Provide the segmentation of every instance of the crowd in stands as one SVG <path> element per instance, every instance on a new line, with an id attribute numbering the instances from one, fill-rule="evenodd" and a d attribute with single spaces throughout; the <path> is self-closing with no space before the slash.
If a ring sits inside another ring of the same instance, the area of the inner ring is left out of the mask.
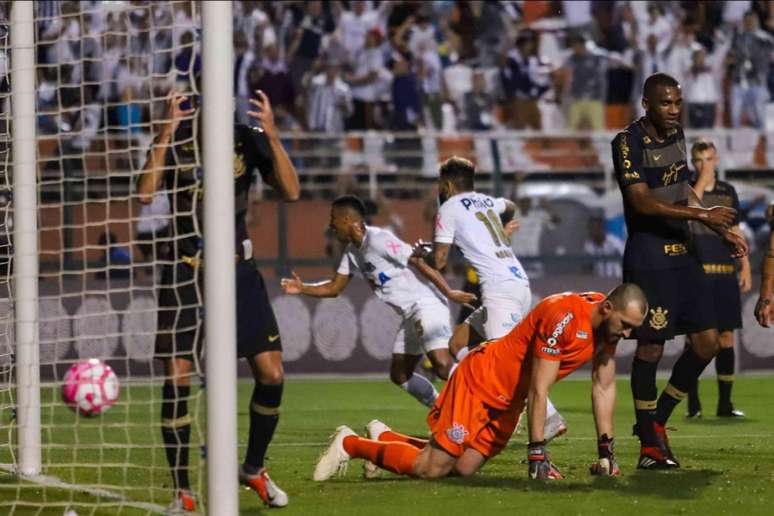
<path id="1" fill-rule="evenodd" d="M 336 133 L 345 130 L 487 130 L 495 128 L 583 131 L 622 127 L 638 114 L 643 78 L 656 71 L 670 73 L 683 83 L 687 128 L 740 127 L 766 128 L 766 108 L 774 86 L 774 68 L 770 67 L 774 37 L 774 8 L 769 1 L 540 1 L 234 1 L 234 76 L 239 120 L 254 89 L 264 89 L 274 106 L 281 129 Z M 192 76 L 201 69 L 200 14 L 195 3 L 188 1 L 79 2 L 47 0 L 36 2 L 39 77 L 38 100 L 42 132 L 77 131 L 88 135 L 103 127 L 131 132 L 147 132 L 149 120 L 162 115 L 163 97 L 175 84 L 192 89 Z"/>

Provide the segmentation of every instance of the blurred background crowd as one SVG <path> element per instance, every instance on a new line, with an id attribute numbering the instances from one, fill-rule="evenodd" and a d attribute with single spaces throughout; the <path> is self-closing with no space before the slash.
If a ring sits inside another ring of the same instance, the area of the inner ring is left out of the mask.
<path id="1" fill-rule="evenodd" d="M 774 37 L 774 2 L 757 0 L 711 1 L 592 1 L 588 0 L 518 1 L 238 1 L 234 2 L 235 94 L 242 109 L 254 89 L 263 89 L 274 103 L 281 129 L 314 131 L 375 130 L 412 131 L 422 129 L 475 131 L 495 128 L 582 131 L 624 127 L 638 112 L 643 78 L 657 71 L 669 73 L 683 82 L 686 127 L 699 128 L 748 126 L 765 129 L 767 105 L 774 89 L 774 69 L 770 66 Z M 154 116 L 147 98 L 164 96 L 176 81 L 190 86 L 190 75 L 201 68 L 199 14 L 193 2 L 79 2 L 37 1 L 40 77 L 38 97 L 39 107 L 57 114 L 41 117 L 41 128 L 48 133 L 79 126 L 99 128 L 99 124 L 139 133 Z"/>

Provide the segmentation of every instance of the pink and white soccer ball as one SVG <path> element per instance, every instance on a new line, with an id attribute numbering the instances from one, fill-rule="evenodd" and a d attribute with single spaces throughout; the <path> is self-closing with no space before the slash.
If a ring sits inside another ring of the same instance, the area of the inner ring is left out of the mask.
<path id="1" fill-rule="evenodd" d="M 110 366 L 97 359 L 92 358 L 72 365 L 65 374 L 62 390 L 62 396 L 65 403 L 72 409 L 85 416 L 94 416 L 104 413 L 115 403 L 119 396 L 119 382 L 117 377 Z"/>

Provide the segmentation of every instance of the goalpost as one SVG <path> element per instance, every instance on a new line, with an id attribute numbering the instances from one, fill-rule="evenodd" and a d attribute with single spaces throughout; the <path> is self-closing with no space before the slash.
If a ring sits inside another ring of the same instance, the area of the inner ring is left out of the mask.
<path id="1" fill-rule="evenodd" d="M 205 261 L 203 289 L 195 306 L 200 321 L 219 331 L 205 341 L 206 387 L 193 385 L 188 404 L 192 419 L 189 468 L 198 511 L 227 516 L 238 514 L 233 175 L 218 173 L 233 168 L 233 63 L 231 2 L 172 0 L 139 5 L 128 2 L 11 2 L 0 20 L 0 284 L 0 512 L 75 511 L 79 514 L 160 514 L 173 497 L 171 478 L 160 430 L 161 387 L 166 373 L 153 357 L 161 268 L 172 263 L 177 238 L 201 237 Z M 197 217 L 174 206 L 164 207 L 167 196 L 186 187 L 166 183 L 151 208 L 141 208 L 134 189 L 152 139 L 165 116 L 167 95 L 172 88 L 195 95 L 194 75 L 202 70 L 202 149 L 195 138 L 185 144 L 197 148 L 191 170 L 204 170 L 204 221 L 189 235 L 171 233 L 175 215 Z M 73 363 L 96 357 L 114 368 L 122 387 L 116 405 L 100 416 L 80 417 L 63 404 L 60 393 L 63 375 Z M 204 379 L 204 366 L 197 363 L 197 374 Z"/>

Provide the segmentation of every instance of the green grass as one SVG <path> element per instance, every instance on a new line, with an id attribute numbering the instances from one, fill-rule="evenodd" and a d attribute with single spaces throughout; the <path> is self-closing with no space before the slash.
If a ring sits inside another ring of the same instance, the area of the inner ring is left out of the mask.
<path id="1" fill-rule="evenodd" d="M 337 425 L 348 424 L 358 431 L 375 416 L 399 431 L 426 436 L 425 409 L 387 381 L 288 381 L 281 419 L 267 462 L 273 477 L 290 495 L 290 504 L 281 514 L 407 515 L 530 514 L 771 514 L 774 503 L 774 413 L 770 396 L 774 391 L 774 377 L 739 378 L 734 389 L 735 403 L 749 415 L 745 420 L 722 420 L 711 416 L 716 399 L 715 380 L 704 380 L 701 387 L 706 416 L 700 421 L 686 421 L 679 406 L 670 424 L 677 429 L 669 434 L 675 451 L 684 466 L 677 471 L 639 472 L 634 469 L 639 445 L 629 434 L 633 417 L 627 380 L 618 381 L 617 452 L 623 475 L 618 478 L 590 478 L 587 465 L 596 457 L 587 381 L 565 381 L 553 388 L 552 399 L 568 421 L 569 433 L 550 445 L 553 458 L 567 479 L 546 484 L 526 480 L 524 435 L 516 435 L 507 449 L 473 478 L 418 481 L 388 475 L 373 481 L 362 480 L 360 463 L 354 460 L 345 476 L 322 484 L 310 481 L 312 468 L 329 435 Z M 157 389 L 133 387 L 124 389 L 121 398 L 133 403 L 117 406 L 100 419 L 77 418 L 50 392 L 44 392 L 45 473 L 71 483 L 91 483 L 116 491 L 111 486 L 125 486 L 122 495 L 131 500 L 166 505 L 170 497 L 169 480 L 159 443 Z M 68 505 L 82 515 L 145 514 L 141 511 L 81 492 L 19 482 L 9 475 L 0 473 L 0 514 L 26 515 L 30 514 L 61 515 Z M 244 451 L 251 384 L 240 384 L 240 454 Z M 240 490 L 242 514 L 253 515 L 266 513 L 250 490 Z M 0 428 L 0 463 L 9 461 L 4 428 Z M 193 465 L 200 467 L 198 449 L 192 449 Z M 140 447 L 124 447 L 129 442 Z"/>

